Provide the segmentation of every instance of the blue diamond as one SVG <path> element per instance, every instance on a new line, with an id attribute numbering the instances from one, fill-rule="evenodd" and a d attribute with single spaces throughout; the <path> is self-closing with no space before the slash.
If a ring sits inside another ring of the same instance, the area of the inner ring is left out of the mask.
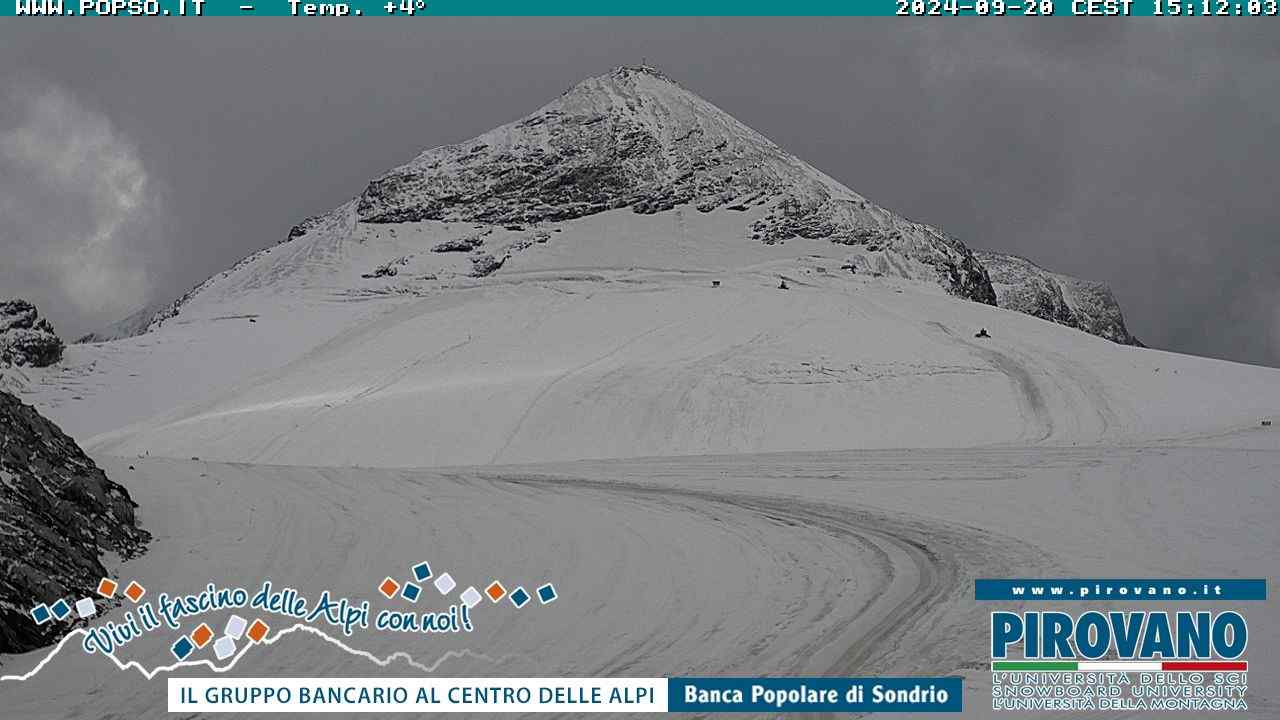
<path id="1" fill-rule="evenodd" d="M 70 606 L 66 603 L 64 599 L 60 599 L 50 608 L 56 618 L 60 620 L 66 617 L 70 612 Z"/>
<path id="2" fill-rule="evenodd" d="M 412 568 L 415 579 L 421 582 L 425 581 L 431 578 L 432 576 L 431 570 L 427 562 L 422 562 Z"/>
<path id="3" fill-rule="evenodd" d="M 538 596 L 542 604 L 547 604 L 555 600 L 557 597 L 556 591 L 551 583 L 548 583 L 541 586 L 537 589 Z"/>
<path id="4" fill-rule="evenodd" d="M 418 586 L 410 582 L 404 585 L 402 592 L 402 596 L 407 600 L 411 602 L 416 602 L 422 589 Z"/>
<path id="5" fill-rule="evenodd" d="M 530 597 L 523 587 L 518 587 L 511 593 L 510 598 L 511 602 L 518 608 L 521 608 L 530 601 Z"/>
<path id="6" fill-rule="evenodd" d="M 50 611 L 46 605 L 41 604 L 31 609 L 31 614 L 33 618 L 38 625 L 41 625 L 49 621 L 51 617 Z"/>
<path id="7" fill-rule="evenodd" d="M 186 636 L 182 636 L 171 648 L 171 651 L 178 660 L 184 660 L 193 651 L 194 647 L 190 640 Z"/>

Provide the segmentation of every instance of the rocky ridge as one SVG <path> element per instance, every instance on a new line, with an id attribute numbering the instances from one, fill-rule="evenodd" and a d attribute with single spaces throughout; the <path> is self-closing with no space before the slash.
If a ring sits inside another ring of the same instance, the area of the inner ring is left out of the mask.
<path id="1" fill-rule="evenodd" d="M 1120 306 L 1110 288 L 1101 283 L 1052 272 L 1022 257 L 988 251 L 976 251 L 976 256 L 987 270 L 995 290 L 998 306 L 1018 311 L 1067 326 L 1126 345 L 1142 346 L 1141 342 L 1128 331 Z"/>
<path id="2" fill-rule="evenodd" d="M 109 552 L 126 559 L 141 552 L 150 535 L 136 525 L 133 502 L 125 489 L 109 479 L 77 445 L 54 424 L 9 393 L 0 391 L 0 608 L 0 653 L 23 652 L 51 642 L 68 628 L 71 616 L 64 621 L 34 622 L 29 610 L 36 604 L 93 597 L 99 580 L 107 574 L 100 558 Z"/>

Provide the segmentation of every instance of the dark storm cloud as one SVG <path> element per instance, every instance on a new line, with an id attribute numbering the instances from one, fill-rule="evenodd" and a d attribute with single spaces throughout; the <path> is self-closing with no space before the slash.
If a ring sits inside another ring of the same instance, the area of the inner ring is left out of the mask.
<path id="1" fill-rule="evenodd" d="M 1193 21 L 908 22 L 897 19 L 417 19 L 413 22 L 261 20 L 52 26 L 15 21 L 0 26 L 0 85 L 45 88 L 78 109 L 83 134 L 107 138 L 135 161 L 154 206 L 130 213 L 96 261 L 120 275 L 133 267 L 150 299 L 167 299 L 245 254 L 281 238 L 293 222 L 358 194 L 367 179 L 433 145 L 462 140 L 533 110 L 583 77 L 643 58 L 854 189 L 906 215 L 941 226 L 974 246 L 1017 252 L 1053 269 L 1110 283 L 1123 303 L 1133 331 L 1151 345 L 1280 366 L 1280 203 L 1276 203 L 1280 129 L 1280 47 L 1270 23 Z M 28 268 L 76 268 L 78 248 L 110 225 L 111 203 L 74 224 L 54 229 L 41 224 L 42 212 L 0 217 L 3 292 L 31 295 L 63 326 L 80 332 L 105 319 L 85 309 L 122 296 L 60 279 L 52 285 Z M 43 192 L 13 180 L 34 170 L 0 157 L 0 190 L 40 207 Z M 24 125 L 12 105 L 0 111 L 0 133 Z M 101 188 L 102 172 L 88 174 L 84 187 Z"/>

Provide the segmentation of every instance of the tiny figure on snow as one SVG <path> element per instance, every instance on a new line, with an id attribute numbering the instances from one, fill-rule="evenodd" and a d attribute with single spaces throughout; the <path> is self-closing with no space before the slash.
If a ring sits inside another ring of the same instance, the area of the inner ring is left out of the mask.
<path id="1" fill-rule="evenodd" d="M 778 289 L 785 290 L 789 289 L 789 287 L 786 282 L 785 279 L 782 279 L 779 286 L 778 285 Z"/>
<path id="2" fill-rule="evenodd" d="M 975 334 L 975 338 L 990 338 L 988 331 L 983 326 L 979 332 Z"/>

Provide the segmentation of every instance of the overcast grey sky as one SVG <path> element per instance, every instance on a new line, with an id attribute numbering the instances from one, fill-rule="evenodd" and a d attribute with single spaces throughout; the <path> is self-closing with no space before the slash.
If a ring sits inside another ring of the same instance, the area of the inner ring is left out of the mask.
<path id="1" fill-rule="evenodd" d="M 1052 269 L 1112 284 L 1133 332 L 1155 347 L 1280 366 L 1280 38 L 1271 19 L 1019 20 L 789 19 L 418 19 L 408 20 L 201 19 L 197 22 L 0 22 L 0 294 L 32 298 L 67 338 L 95 329 L 150 301 L 167 300 L 248 253 L 283 238 L 292 223 L 355 196 L 369 179 L 428 147 L 463 140 L 534 110 L 585 76 L 644 59 L 855 190 L 910 217 L 940 226 L 974 246 L 1020 253 Z"/>

